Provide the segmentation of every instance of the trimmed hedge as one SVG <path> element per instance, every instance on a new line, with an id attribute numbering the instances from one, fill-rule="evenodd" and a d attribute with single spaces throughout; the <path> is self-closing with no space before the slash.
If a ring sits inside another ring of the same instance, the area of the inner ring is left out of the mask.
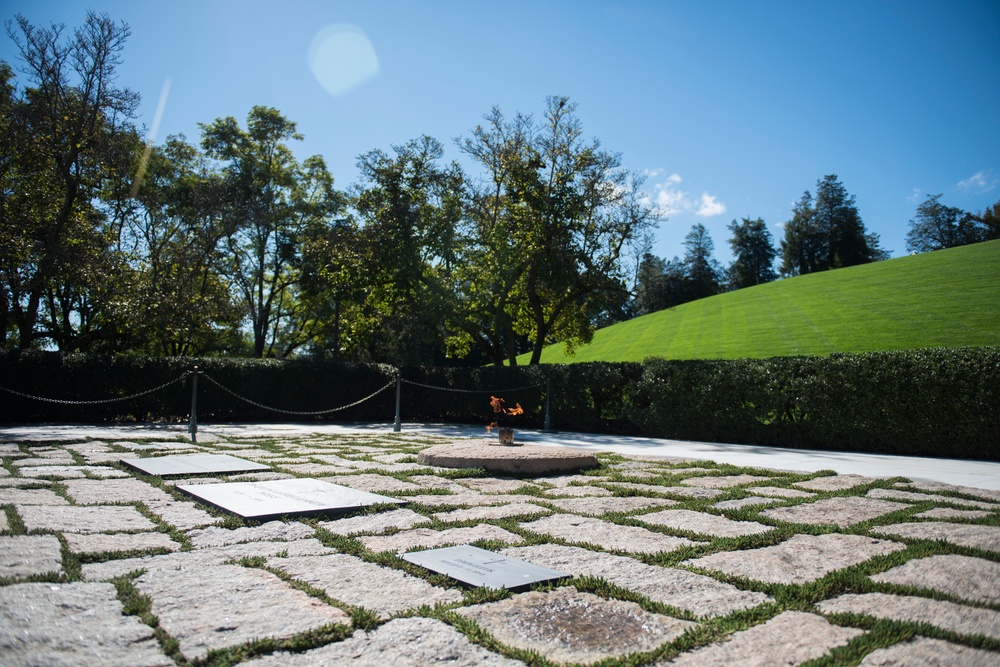
<path id="1" fill-rule="evenodd" d="M 511 420 L 513 426 L 543 427 L 548 385 L 552 425 L 556 429 L 762 445 L 998 460 L 1000 456 L 1000 347 L 982 347 L 742 360 L 669 361 L 652 358 L 643 363 L 596 363 L 494 368 L 405 367 L 402 374 L 401 413 L 403 420 L 487 423 L 495 419 L 488 402 L 491 394 L 502 397 L 509 407 L 520 402 L 526 413 Z M 109 357 L 32 352 L 0 356 L 0 387 L 51 399 L 96 400 L 132 395 L 169 382 L 164 389 L 129 401 L 84 406 L 42 402 L 0 392 L 0 422 L 186 421 L 191 403 L 191 369 L 196 363 L 204 374 L 199 376 L 198 409 L 200 422 L 253 421 L 360 421 L 391 422 L 396 411 L 394 386 L 356 407 L 323 415 L 285 414 L 253 406 L 219 388 L 217 383 L 255 403 L 298 413 L 325 410 L 353 403 L 390 383 L 398 370 L 387 365 L 268 360 Z"/>

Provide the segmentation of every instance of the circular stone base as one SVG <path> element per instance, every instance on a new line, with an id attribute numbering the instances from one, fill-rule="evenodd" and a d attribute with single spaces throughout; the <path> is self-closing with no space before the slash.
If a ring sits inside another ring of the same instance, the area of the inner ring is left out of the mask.
<path id="1" fill-rule="evenodd" d="M 496 446 L 480 442 L 438 445 L 421 451 L 418 455 L 418 462 L 426 465 L 451 468 L 483 468 L 490 471 L 513 473 L 540 473 L 570 470 L 598 466 L 597 455 L 569 448 L 527 445 L 512 447 Z"/>

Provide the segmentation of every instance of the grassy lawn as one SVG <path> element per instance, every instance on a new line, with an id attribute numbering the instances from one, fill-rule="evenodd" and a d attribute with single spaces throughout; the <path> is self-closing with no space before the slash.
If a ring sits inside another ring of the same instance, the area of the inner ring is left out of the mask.
<path id="1" fill-rule="evenodd" d="M 544 348 L 543 363 L 563 363 L 593 361 L 640 361 L 651 355 L 673 359 L 752 358 L 791 355 L 826 355 L 836 352 L 859 352 L 937 347 L 957 347 L 1000 344 L 1000 240 L 782 280 L 689 303 L 597 331 L 592 343 L 579 349 L 574 357 L 565 356 L 561 343 Z M 518 360 L 527 364 L 529 354 Z"/>

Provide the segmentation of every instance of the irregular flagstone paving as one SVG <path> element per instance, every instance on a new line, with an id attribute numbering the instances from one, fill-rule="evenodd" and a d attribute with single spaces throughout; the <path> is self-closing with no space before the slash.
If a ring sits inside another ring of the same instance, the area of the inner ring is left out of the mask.
<path id="1" fill-rule="evenodd" d="M 851 664 L 997 665 L 1000 636 L 1000 579 L 1000 493 L 931 482 L 901 482 L 890 488 L 873 476 L 833 475 L 806 480 L 796 471 L 746 469 L 665 457 L 615 455 L 588 472 L 491 474 L 417 464 L 420 450 L 468 440 L 374 432 L 354 435 L 239 438 L 200 436 L 197 444 L 167 439 L 105 442 L 72 438 L 0 444 L 0 665 L 152 665 L 195 664 L 424 666 L 429 664 L 523 666 L 524 651 L 536 651 L 554 664 L 656 665 L 794 665 L 823 656 L 868 632 L 857 615 L 910 623 L 917 633 L 910 641 L 860 643 Z M 325 476 L 326 481 L 400 497 L 408 507 L 357 510 L 338 518 L 325 515 L 263 522 L 240 519 L 177 492 L 175 484 Z M 400 553 L 475 542 L 504 556 L 570 574 L 554 585 L 505 593 L 472 591 L 447 577 L 403 561 Z M 273 467 L 261 473 L 161 480 L 133 474 L 118 461 L 152 453 L 226 453 Z M 803 611 L 795 588 L 857 564 L 860 571 L 838 579 L 824 600 L 819 586 L 803 593 L 816 604 Z M 122 601 L 139 595 L 149 615 L 128 615 Z M 919 635 L 927 626 L 948 633 L 948 641 Z M 934 540 L 930 555 L 920 547 L 902 551 L 914 540 Z M 864 536 L 856 524 L 874 519 L 878 523 Z"/>

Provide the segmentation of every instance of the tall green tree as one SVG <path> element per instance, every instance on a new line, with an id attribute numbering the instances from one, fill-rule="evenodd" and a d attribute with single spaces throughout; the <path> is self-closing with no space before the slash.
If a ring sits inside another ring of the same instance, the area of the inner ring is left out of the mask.
<path id="1" fill-rule="evenodd" d="M 906 247 L 908 251 L 920 253 L 978 242 L 987 239 L 984 227 L 977 217 L 958 208 L 944 205 L 940 201 L 941 194 L 930 196 L 917 207 L 916 217 L 909 222 L 910 228 L 906 235 Z"/>
<path id="2" fill-rule="evenodd" d="M 233 117 L 221 118 L 202 127 L 202 146 L 208 156 L 221 162 L 227 177 L 227 215 L 225 244 L 227 253 L 228 277 L 246 313 L 252 340 L 252 353 L 254 357 L 287 356 L 309 340 L 303 326 L 307 318 L 298 301 L 299 261 L 299 239 L 310 226 L 328 224 L 343 208 L 343 197 L 333 188 L 333 180 L 320 156 L 309 157 L 300 165 L 288 145 L 288 141 L 301 140 L 295 124 L 272 107 L 256 106 L 249 112 L 245 131 Z"/>
<path id="3" fill-rule="evenodd" d="M 739 289 L 773 281 L 778 277 L 773 267 L 777 255 L 772 236 L 763 220 L 759 218 L 753 220 L 745 216 L 740 222 L 733 220 L 728 227 L 732 235 L 728 241 L 735 259 L 729 269 L 730 288 Z"/>
<path id="4" fill-rule="evenodd" d="M 65 26 L 35 27 L 22 16 L 6 24 L 7 34 L 17 44 L 27 85 L 18 88 L 8 65 L 0 64 L 0 97 L 3 109 L 0 167 L 0 265 L 2 344 L 28 348 L 46 341 L 64 350 L 86 349 L 98 341 L 121 333 L 120 304 L 128 302 L 127 281 L 119 281 L 128 272 L 113 251 L 117 231 L 103 202 L 107 181 L 112 174 L 130 172 L 142 147 L 132 121 L 140 98 L 134 92 L 116 85 L 116 71 L 130 28 L 89 11 L 83 24 L 69 36 L 64 35 Z"/>
<path id="5" fill-rule="evenodd" d="M 684 261 L 688 282 L 687 299 L 691 301 L 715 295 L 722 291 L 722 270 L 714 256 L 714 244 L 706 227 L 699 223 L 694 225 L 685 237 L 684 243 L 686 250 Z"/>

